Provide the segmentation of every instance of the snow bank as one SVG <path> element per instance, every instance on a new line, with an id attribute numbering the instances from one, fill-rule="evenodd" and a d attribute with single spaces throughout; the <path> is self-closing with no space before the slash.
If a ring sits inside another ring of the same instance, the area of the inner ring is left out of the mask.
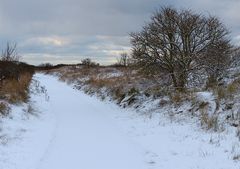
<path id="1" fill-rule="evenodd" d="M 17 106 L 11 106 L 11 114 L 7 117 L 1 118 L 0 127 L 1 128 L 0 135 L 0 169 L 36 169 L 39 164 L 41 159 L 44 155 L 47 148 L 53 136 L 55 121 L 54 115 L 48 110 L 50 106 L 43 95 L 31 94 L 31 99 L 30 103 Z M 35 110 L 28 110 L 33 109 Z"/>

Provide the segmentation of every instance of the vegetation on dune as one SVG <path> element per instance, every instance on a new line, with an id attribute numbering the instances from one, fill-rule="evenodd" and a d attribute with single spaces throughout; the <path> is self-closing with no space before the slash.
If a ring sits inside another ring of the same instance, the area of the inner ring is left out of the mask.
<path id="1" fill-rule="evenodd" d="M 0 104 L 1 104 L 0 108 L 1 114 L 7 114 L 4 112 L 9 109 L 7 103 L 13 103 L 15 104 L 28 101 L 29 93 L 29 86 L 32 79 L 32 75 L 34 74 L 34 66 L 31 66 L 25 63 L 20 62 L 19 59 L 20 57 L 17 52 L 16 44 L 11 45 L 13 44 L 8 43 L 5 50 L 2 51 L 2 54 L 0 60 Z"/>

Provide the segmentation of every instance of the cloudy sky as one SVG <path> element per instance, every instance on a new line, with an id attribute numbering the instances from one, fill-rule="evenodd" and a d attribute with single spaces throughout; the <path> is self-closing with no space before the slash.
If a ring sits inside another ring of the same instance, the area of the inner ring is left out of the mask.
<path id="1" fill-rule="evenodd" d="M 142 25 L 149 20 L 152 12 L 162 6 L 173 6 L 179 8 L 189 8 L 204 14 L 208 14 L 217 15 L 227 26 L 231 32 L 233 43 L 240 45 L 240 0 L 0 0 L 0 46 L 2 49 L 7 42 L 16 42 L 18 45 L 18 51 L 22 56 L 22 60 L 34 64 L 38 64 L 46 62 L 57 63 L 73 63 L 80 62 L 82 58 L 90 57 L 95 61 L 104 64 L 110 64 L 116 61 L 116 57 L 123 51 L 128 51 L 131 47 L 129 41 L 129 33 L 135 31 L 140 30 Z"/>

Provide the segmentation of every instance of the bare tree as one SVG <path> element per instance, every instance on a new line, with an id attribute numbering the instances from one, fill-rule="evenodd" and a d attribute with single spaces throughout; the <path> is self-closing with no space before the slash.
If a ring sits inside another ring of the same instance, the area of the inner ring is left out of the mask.
<path id="1" fill-rule="evenodd" d="M 227 38 L 228 32 L 222 23 L 215 17 L 210 16 L 206 17 L 195 13 L 190 10 L 183 10 L 179 11 L 173 8 L 165 7 L 154 13 L 153 17 L 151 18 L 151 22 L 144 26 L 142 32 L 132 33 L 131 36 L 131 41 L 133 48 L 133 56 L 140 68 L 157 74 L 159 71 L 167 73 L 171 76 L 172 82 L 175 88 L 179 89 L 183 89 L 187 82 L 189 73 L 196 69 L 202 68 L 202 62 L 198 62 L 207 56 L 212 57 L 211 52 L 218 50 L 213 46 L 217 46 L 220 44 L 225 47 L 220 50 L 224 53 L 226 49 L 228 51 L 229 42 Z"/>
<path id="2" fill-rule="evenodd" d="M 236 47 L 234 48 L 233 48 L 232 52 L 231 61 L 231 65 L 232 67 L 236 67 L 240 66 L 240 47 Z"/>
<path id="3" fill-rule="evenodd" d="M 3 51 L 2 49 L 1 60 L 4 61 L 19 61 L 20 57 L 20 56 L 17 51 L 17 44 L 15 43 L 12 44 L 8 42 L 5 49 Z"/>
<path id="4" fill-rule="evenodd" d="M 128 66 L 130 61 L 130 57 L 129 57 L 128 53 L 124 52 L 120 54 L 120 57 L 118 61 L 118 65 L 124 66 Z"/>

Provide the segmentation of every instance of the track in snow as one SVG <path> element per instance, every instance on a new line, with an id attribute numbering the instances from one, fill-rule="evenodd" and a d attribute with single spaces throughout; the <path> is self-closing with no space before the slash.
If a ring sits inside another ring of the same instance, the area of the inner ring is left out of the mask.
<path id="1" fill-rule="evenodd" d="M 50 100 L 50 112 L 54 113 L 56 118 L 56 127 L 52 137 L 52 140 L 46 152 L 39 165 L 38 169 L 137 169 L 146 168 L 141 149 L 134 144 L 128 137 L 121 132 L 107 116 L 103 116 L 107 113 L 114 113 L 115 110 L 109 106 L 95 99 L 75 90 L 63 83 L 58 81 L 55 77 L 39 74 L 35 77 L 46 87 Z"/>

